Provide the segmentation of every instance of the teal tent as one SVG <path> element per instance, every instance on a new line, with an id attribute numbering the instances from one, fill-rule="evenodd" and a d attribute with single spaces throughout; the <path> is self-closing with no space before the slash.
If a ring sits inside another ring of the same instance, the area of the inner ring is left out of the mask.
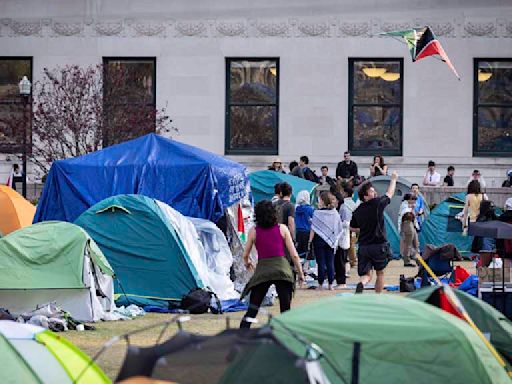
<path id="1" fill-rule="evenodd" d="M 484 343 L 466 322 L 433 306 L 408 298 L 395 295 L 376 295 L 364 294 L 345 297 L 334 297 L 320 300 L 293 309 L 273 318 L 271 324 L 277 337 L 295 353 L 305 356 L 311 348 L 303 342 L 314 343 L 324 353 L 320 363 L 331 383 L 413 383 L 417 384 L 448 383 L 511 383 L 507 372 L 497 361 Z M 297 341 L 297 336 L 302 338 L 302 342 Z"/>
<path id="2" fill-rule="evenodd" d="M 395 258 L 400 258 L 400 235 L 397 230 L 396 226 L 387 212 L 384 212 L 385 229 L 388 241 L 390 244 L 394 259 Z"/>
<path id="3" fill-rule="evenodd" d="M 318 184 L 298 177 L 269 170 L 250 172 L 249 177 L 253 198 L 255 203 L 265 199 L 270 200 L 274 195 L 274 186 L 278 183 L 286 182 L 292 186 L 292 202 L 294 202 L 298 193 L 303 190 L 309 191 L 313 198 L 313 192 Z"/>
<path id="4" fill-rule="evenodd" d="M 512 364 L 512 322 L 506 318 L 506 316 L 482 300 L 474 297 L 467 293 L 457 289 L 453 289 L 453 291 L 464 307 L 475 324 L 483 334 L 488 336 L 490 341 L 497 350 Z M 420 289 L 407 295 L 410 298 L 426 302 L 437 307 L 440 307 L 439 291 L 443 288 L 440 286 L 433 286 Z"/>
<path id="5" fill-rule="evenodd" d="M 451 196 L 440 203 L 431 212 L 427 219 L 423 224 L 420 234 L 420 243 L 423 247 L 427 244 L 431 244 L 435 246 L 440 246 L 449 243 L 454 244 L 462 256 L 469 257 L 472 241 L 472 237 L 468 236 L 462 236 L 462 223 L 455 216 L 464 210 L 465 193 L 459 193 Z"/>
<path id="6" fill-rule="evenodd" d="M 117 280 L 114 288 L 118 304 L 134 303 L 141 306 L 150 304 L 167 307 L 170 301 L 178 301 L 193 288 L 204 286 L 193 263 L 184 245 L 176 231 L 166 218 L 155 200 L 141 195 L 118 195 L 104 200 L 94 205 L 82 214 L 74 223 L 85 229 L 98 245 L 116 272 Z"/>

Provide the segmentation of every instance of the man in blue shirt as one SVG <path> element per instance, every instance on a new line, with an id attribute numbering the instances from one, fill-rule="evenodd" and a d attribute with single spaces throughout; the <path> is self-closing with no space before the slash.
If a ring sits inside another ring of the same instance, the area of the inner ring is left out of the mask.
<path id="1" fill-rule="evenodd" d="M 424 199 L 420 193 L 418 184 L 414 183 L 411 187 L 411 194 L 416 197 L 416 203 L 414 211 L 415 217 L 416 215 L 417 222 L 421 230 L 422 223 L 424 222 L 425 218 L 425 209 L 426 203 Z"/>

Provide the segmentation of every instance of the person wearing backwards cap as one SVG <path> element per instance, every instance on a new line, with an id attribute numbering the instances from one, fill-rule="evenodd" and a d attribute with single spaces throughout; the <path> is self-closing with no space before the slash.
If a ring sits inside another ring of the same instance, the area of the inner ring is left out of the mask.
<path id="1" fill-rule="evenodd" d="M 287 173 L 283 170 L 282 163 L 282 162 L 280 158 L 275 158 L 271 166 L 268 167 L 268 170 L 284 173 Z"/>
<path id="2" fill-rule="evenodd" d="M 507 172 L 507 179 L 503 182 L 502 187 L 512 187 L 512 169 L 509 169 Z"/>

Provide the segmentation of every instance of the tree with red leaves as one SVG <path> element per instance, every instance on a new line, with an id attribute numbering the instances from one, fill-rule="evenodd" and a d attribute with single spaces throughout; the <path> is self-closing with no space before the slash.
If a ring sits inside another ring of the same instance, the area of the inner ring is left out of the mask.
<path id="1" fill-rule="evenodd" d="M 157 109 L 149 99 L 154 96 L 142 90 L 138 83 L 137 75 L 122 67 L 104 66 L 100 65 L 84 67 L 72 65 L 52 70 L 44 68 L 42 78 L 33 85 L 33 109 L 31 125 L 31 136 L 28 128 L 29 156 L 40 176 L 46 175 L 53 161 L 83 155 L 113 144 L 125 141 L 151 132 L 162 133 L 177 129 L 169 125 L 172 121 L 166 113 L 166 108 Z M 22 127 L 17 113 L 1 120 L 4 126 Z M 22 133 L 14 136 L 22 137 Z"/>

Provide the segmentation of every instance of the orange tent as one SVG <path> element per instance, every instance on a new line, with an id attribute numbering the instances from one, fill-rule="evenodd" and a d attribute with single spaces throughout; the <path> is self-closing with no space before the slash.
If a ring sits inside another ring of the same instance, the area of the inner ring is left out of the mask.
<path id="1" fill-rule="evenodd" d="M 0 185 L 0 235 L 4 236 L 20 228 L 31 225 L 36 211 L 36 209 L 33 205 L 14 190 L 8 186 Z"/>

